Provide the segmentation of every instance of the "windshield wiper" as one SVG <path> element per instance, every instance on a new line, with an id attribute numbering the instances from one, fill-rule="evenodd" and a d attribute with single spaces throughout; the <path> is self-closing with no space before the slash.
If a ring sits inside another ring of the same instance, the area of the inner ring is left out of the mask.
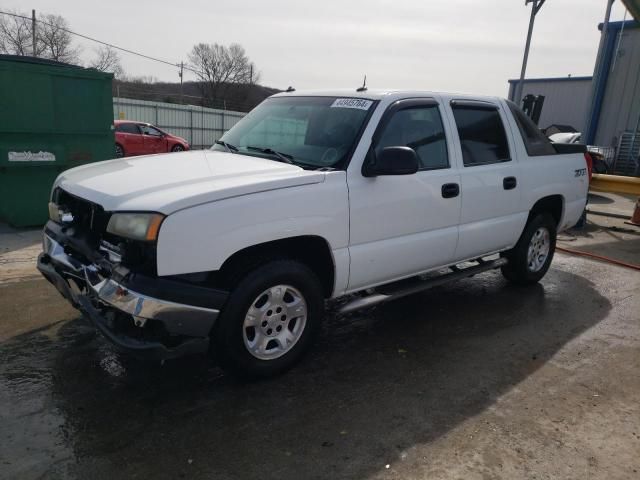
<path id="1" fill-rule="evenodd" d="M 270 148 L 266 148 L 251 146 L 247 146 L 246 149 L 256 151 L 267 154 L 276 156 L 281 162 L 290 164 L 294 164 L 292 155 L 276 151 Z"/>
<path id="2" fill-rule="evenodd" d="M 216 144 L 224 146 L 227 151 L 231 153 L 233 153 L 238 152 L 238 148 L 235 146 L 231 144 L 221 140 L 216 140 L 215 143 Z"/>

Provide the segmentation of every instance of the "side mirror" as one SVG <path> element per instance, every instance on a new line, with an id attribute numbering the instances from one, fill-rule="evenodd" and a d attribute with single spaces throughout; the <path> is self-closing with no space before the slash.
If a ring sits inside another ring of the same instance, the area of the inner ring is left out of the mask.
<path id="1" fill-rule="evenodd" d="M 404 146 L 393 146 L 391 147 L 385 147 L 379 155 L 374 157 L 374 162 L 368 163 L 363 172 L 364 176 L 369 177 L 384 175 L 407 175 L 416 173 L 419 168 L 419 162 L 416 153 L 412 148 Z"/>

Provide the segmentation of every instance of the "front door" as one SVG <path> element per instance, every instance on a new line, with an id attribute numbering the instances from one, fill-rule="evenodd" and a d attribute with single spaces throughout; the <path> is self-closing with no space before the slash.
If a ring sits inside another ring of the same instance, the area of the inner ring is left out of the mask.
<path id="1" fill-rule="evenodd" d="M 433 99 L 409 99 L 395 102 L 385 113 L 373 138 L 372 147 L 365 162 L 370 160 L 386 146 L 407 146 L 415 149 L 421 168 L 416 174 L 367 178 L 358 171 L 350 171 L 348 179 L 350 210 L 350 277 L 348 290 L 355 290 L 414 275 L 451 262 L 456 248 L 461 201 L 459 193 L 460 174 L 450 161 L 451 139 L 446 138 L 439 104 Z"/>
<path id="2" fill-rule="evenodd" d="M 507 130 L 507 119 L 499 103 L 457 100 L 453 100 L 450 105 L 450 111 L 458 133 L 456 145 L 464 165 L 461 170 L 461 184 L 462 206 L 458 244 L 455 255 L 457 261 L 469 259 L 491 252 L 501 250 L 514 244 L 521 233 L 527 215 L 520 212 L 521 188 L 518 165 L 513 155 L 514 149 L 510 148 Z"/>
<path id="3" fill-rule="evenodd" d="M 166 147 L 167 141 L 163 133 L 159 130 L 149 125 L 141 125 L 141 129 L 143 133 L 145 149 L 145 153 L 149 154 L 156 153 L 163 153 L 168 151 Z"/>

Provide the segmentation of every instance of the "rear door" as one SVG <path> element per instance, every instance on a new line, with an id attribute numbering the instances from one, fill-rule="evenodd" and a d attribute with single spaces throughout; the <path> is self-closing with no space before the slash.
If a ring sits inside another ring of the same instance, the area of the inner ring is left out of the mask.
<path id="1" fill-rule="evenodd" d="M 156 128 L 149 125 L 144 125 L 144 124 L 140 126 L 143 134 L 144 141 L 144 145 L 145 153 L 151 154 L 154 153 L 162 153 L 167 152 L 167 141 L 164 134 Z"/>
<path id="2" fill-rule="evenodd" d="M 116 141 L 120 142 L 125 152 L 125 156 L 138 155 L 142 154 L 144 150 L 143 136 L 137 124 L 128 122 L 126 123 L 121 123 L 116 126 Z"/>
<path id="3" fill-rule="evenodd" d="M 456 261 L 461 261 L 510 247 L 517 242 L 526 219 L 521 211 L 522 188 L 519 167 L 516 161 L 510 129 L 506 128 L 508 121 L 500 103 L 487 101 L 453 100 L 447 105 L 457 133 L 456 147 L 463 164 L 460 172 L 462 201 L 458 243 L 455 255 Z"/>

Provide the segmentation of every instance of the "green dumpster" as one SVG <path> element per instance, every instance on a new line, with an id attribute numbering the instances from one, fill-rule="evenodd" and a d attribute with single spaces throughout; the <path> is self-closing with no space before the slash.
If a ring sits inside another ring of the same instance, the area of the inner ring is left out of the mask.
<path id="1" fill-rule="evenodd" d="M 83 164 L 114 158 L 114 146 L 112 92 L 112 74 L 31 57 L 0 55 L 0 218 L 16 227 L 43 225 L 48 217 L 48 199 L 52 183 L 61 171 Z"/>

